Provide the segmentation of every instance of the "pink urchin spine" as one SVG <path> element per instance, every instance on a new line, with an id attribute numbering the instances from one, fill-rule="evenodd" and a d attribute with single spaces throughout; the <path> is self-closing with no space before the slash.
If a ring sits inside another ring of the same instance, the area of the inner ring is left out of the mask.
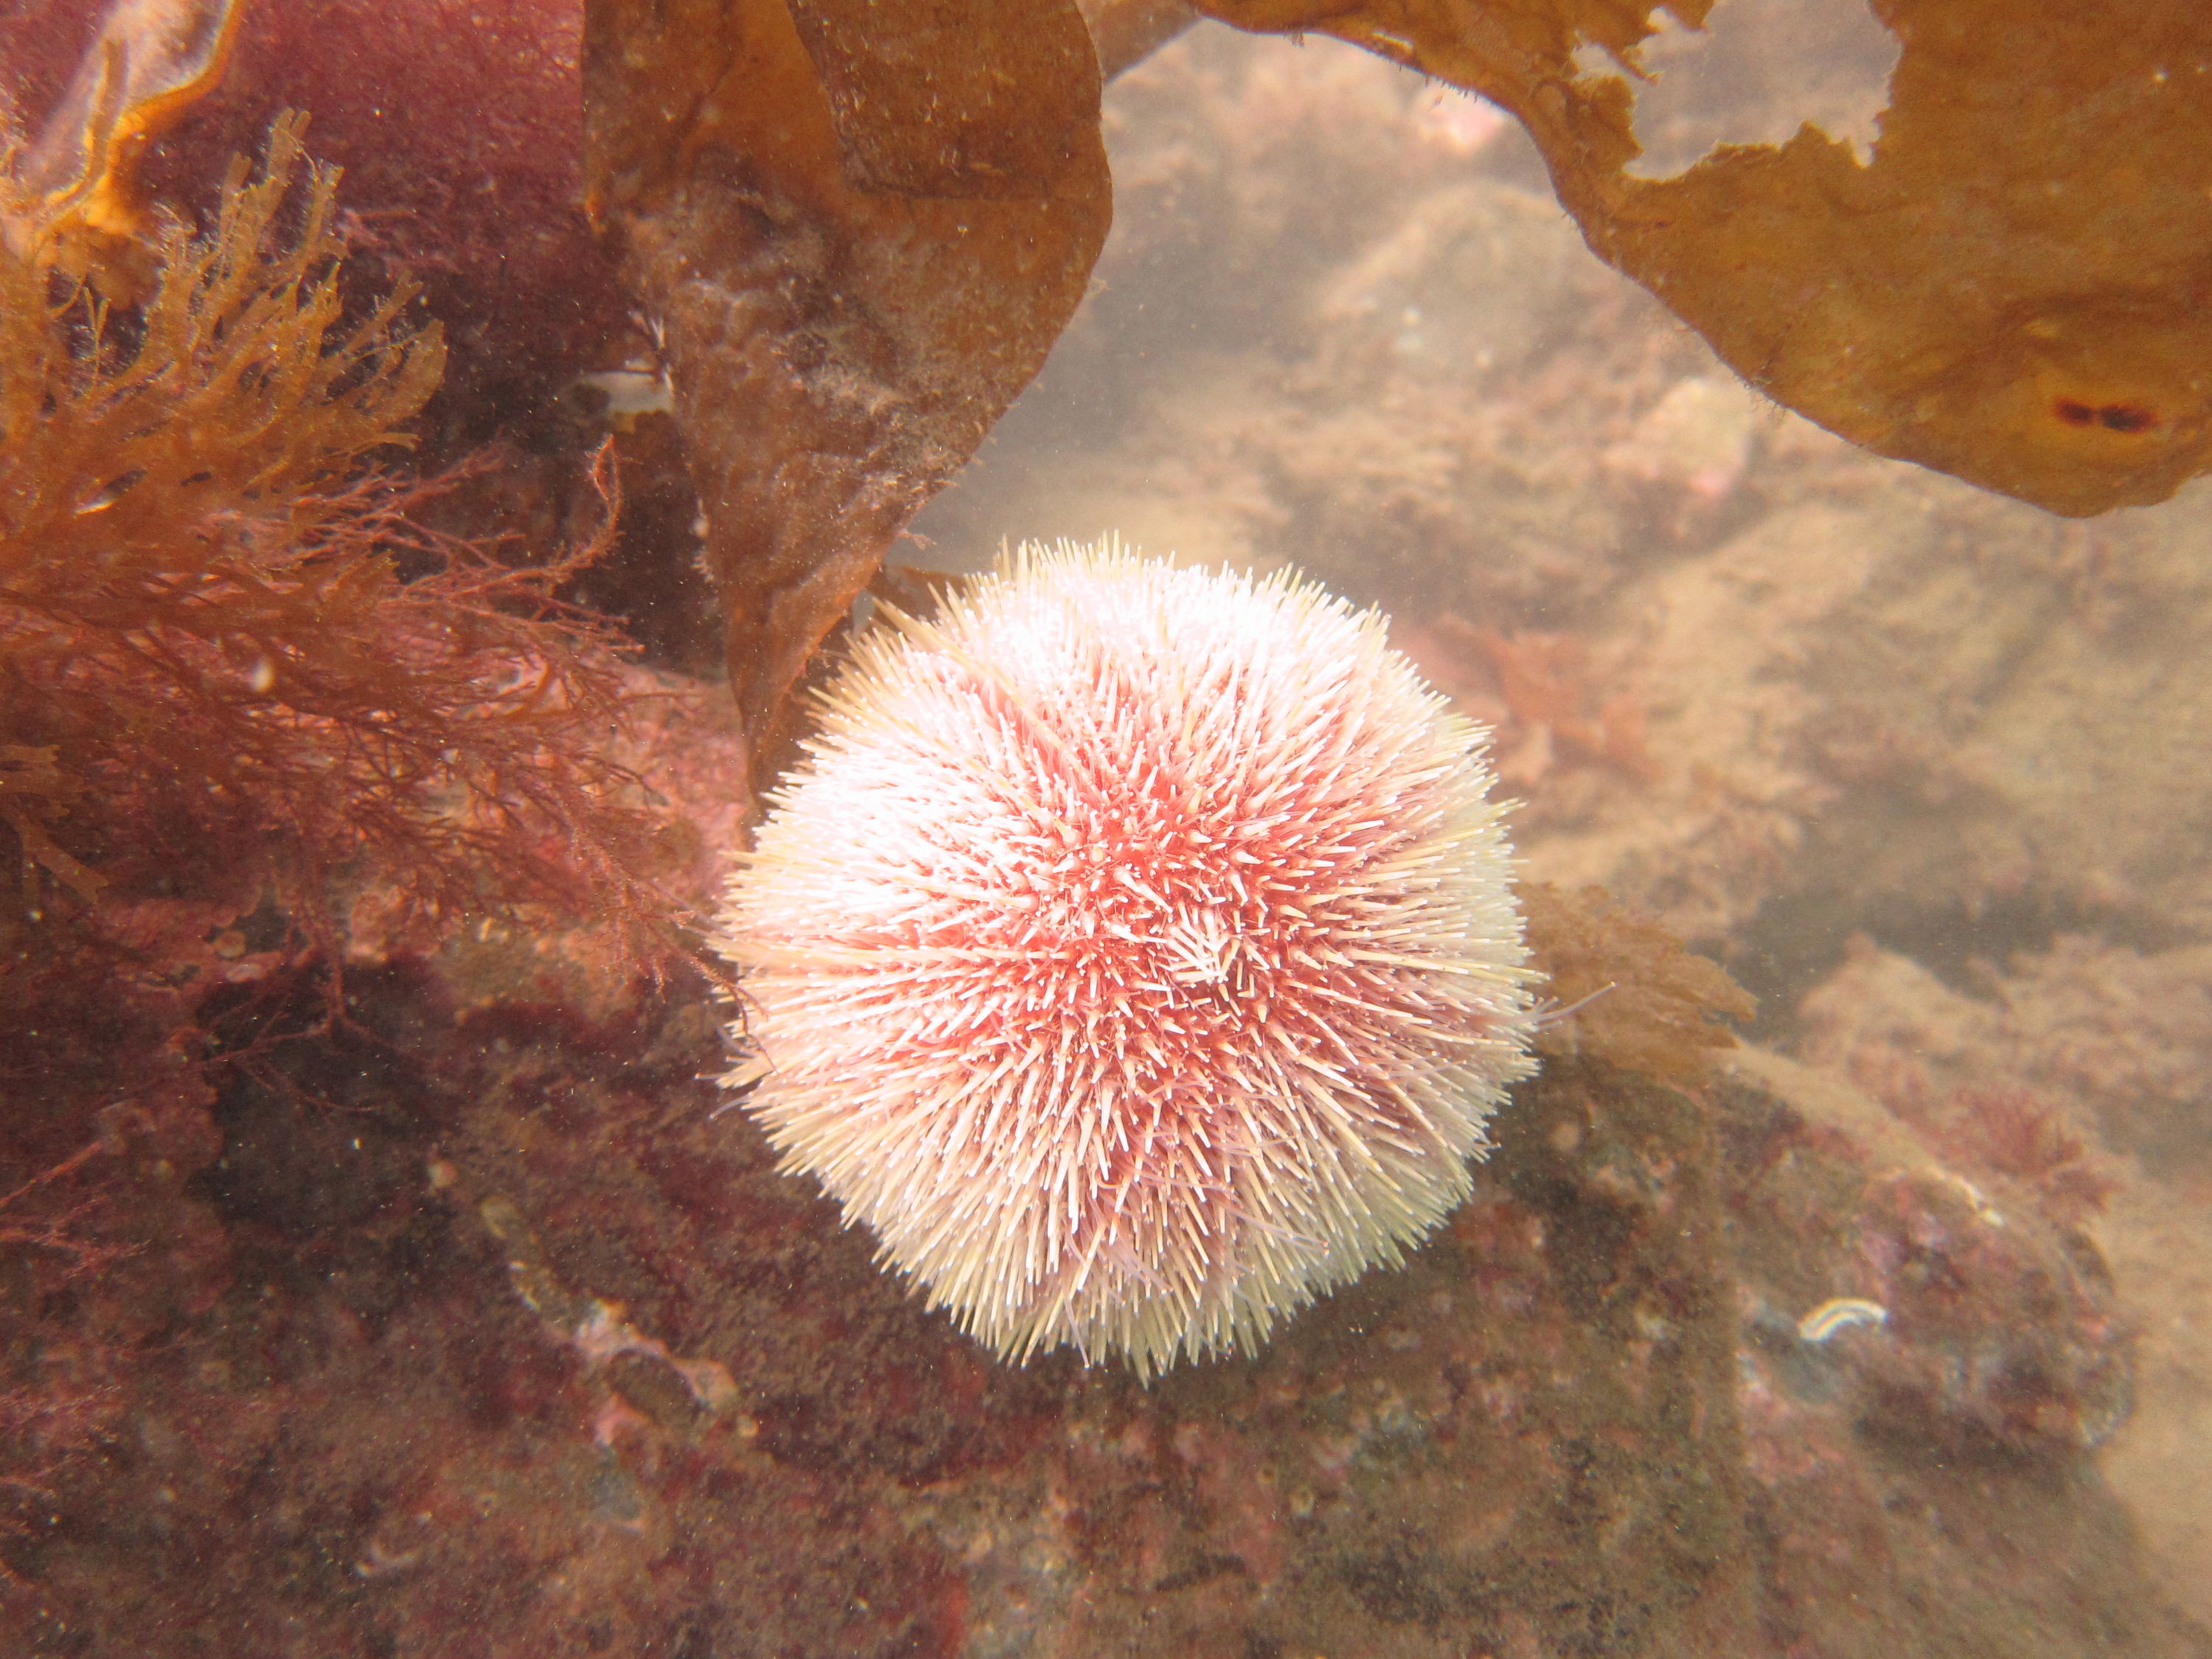
<path id="1" fill-rule="evenodd" d="M 733 879 L 724 947 L 745 969 L 765 1076 L 751 1104 L 791 1165 L 809 1170 L 975 1334 L 1015 1358 L 1066 1340 L 1158 1370 L 1181 1355 L 1255 1345 L 1277 1316 L 1403 1249 L 1464 1194 L 1489 1108 L 1527 1066 L 1527 974 L 1475 729 L 1446 712 L 1381 639 L 1380 623 L 1286 578 L 1204 577 L 1067 548 L 1025 556 L 945 618 L 866 641 L 830 699 L 807 766 L 779 793 L 757 856 Z M 1235 637 L 1185 641 L 1171 623 Z"/>

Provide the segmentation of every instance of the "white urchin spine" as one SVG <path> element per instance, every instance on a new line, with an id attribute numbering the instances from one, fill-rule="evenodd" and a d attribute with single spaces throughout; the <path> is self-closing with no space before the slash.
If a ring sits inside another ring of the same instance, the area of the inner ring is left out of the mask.
<path id="1" fill-rule="evenodd" d="M 899 1267 L 979 1338 L 1012 1358 L 1073 1342 L 1089 1360 L 1121 1353 L 1148 1375 L 1184 1357 L 1256 1346 L 1278 1318 L 1417 1242 L 1468 1194 L 1487 1116 L 1531 1066 L 1529 976 L 1480 730 L 1449 710 L 1386 641 L 1382 623 L 1293 577 L 1216 574 L 1146 562 L 1112 544 L 1023 550 L 931 623 L 866 635 L 830 695 L 805 762 L 775 795 L 755 853 L 730 881 L 719 945 L 741 969 L 755 1060 L 731 1073 L 789 1168 L 812 1174 Z"/>

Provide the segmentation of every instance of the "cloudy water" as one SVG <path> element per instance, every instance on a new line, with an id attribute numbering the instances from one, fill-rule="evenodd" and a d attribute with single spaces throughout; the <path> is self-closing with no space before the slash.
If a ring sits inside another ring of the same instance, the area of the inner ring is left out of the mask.
<path id="1" fill-rule="evenodd" d="M 1492 738 L 1528 881 L 1604 888 L 1725 965 L 1759 1008 L 1698 1098 L 1720 1133 L 1720 1212 L 1738 1439 L 1705 1474 L 1744 1506 L 1757 1597 L 1805 1651 L 2201 1652 L 2212 1605 L 2212 501 L 2198 483 L 2165 505 L 2072 520 L 1855 447 L 1754 394 L 1657 301 L 1589 253 L 1519 126 L 1490 106 L 1324 39 L 1297 45 L 1201 28 L 1122 77 L 1108 97 L 1117 221 L 1086 309 L 965 477 L 921 516 L 919 560 L 968 568 L 999 538 L 1121 532 L 1190 561 L 1301 568 L 1390 616 L 1393 638 Z M 1512 1527 L 1576 1503 L 1632 1531 L 1639 1497 L 1561 1454 L 1503 1476 L 1489 1449 L 1519 1435 L 1511 1388 L 1480 1382 L 1489 1349 L 1388 1444 L 1349 1454 L 1370 1534 L 1331 1557 L 1308 1522 L 1300 1571 L 1337 1575 L 1376 1632 L 1330 1652 L 1563 1651 L 1481 1615 L 1516 1595 L 1496 1576 Z M 1782 142 L 1804 118 L 1863 141 L 1895 53 L 1859 7 L 1820 8 L 1820 36 L 1726 45 L 1688 93 L 1671 73 L 1638 107 L 1647 150 L 1685 166 L 1715 142 Z M 1665 1433 L 1595 1431 L 1631 1469 L 1680 1455 Z M 1441 1435 L 1462 1482 L 1443 1498 L 1410 1473 Z M 2049 1605 L 2080 1594 L 2109 1625 L 2065 1625 Z M 1626 1625 L 1586 1651 L 1643 1651 Z M 1739 1632 L 1705 1651 L 1766 1651 Z M 1493 1632 L 1454 1650 L 1449 1628 Z"/>

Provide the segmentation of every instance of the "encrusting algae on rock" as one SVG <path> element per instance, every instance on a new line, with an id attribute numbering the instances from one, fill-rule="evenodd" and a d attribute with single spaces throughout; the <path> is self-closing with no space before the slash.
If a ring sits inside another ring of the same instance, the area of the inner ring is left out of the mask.
<path id="1" fill-rule="evenodd" d="M 1091 1361 L 1120 1354 L 1148 1376 L 1185 1358 L 1256 1346 L 1281 1316 L 1406 1251 L 1466 1198 L 1504 1086 L 1532 1073 L 1530 974 L 1480 728 L 1454 714 L 1387 643 L 1382 623 L 1291 576 L 1257 580 L 1148 562 L 1114 544 L 1024 548 L 939 617 L 868 635 L 824 702 L 825 723 L 729 886 L 720 947 L 744 972 L 738 1042 L 755 1055 L 728 1075 L 791 1169 L 811 1173 L 930 1297 L 1000 1353 L 1018 1359 L 1070 1342 Z"/>

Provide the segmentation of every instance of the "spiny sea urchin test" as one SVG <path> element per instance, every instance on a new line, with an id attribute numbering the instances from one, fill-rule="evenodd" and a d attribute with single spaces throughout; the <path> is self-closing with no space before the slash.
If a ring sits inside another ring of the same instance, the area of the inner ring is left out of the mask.
<path id="1" fill-rule="evenodd" d="M 1015 1359 L 1071 1341 L 1088 1360 L 1123 1354 L 1148 1376 L 1184 1357 L 1258 1345 L 1276 1320 L 1417 1242 L 1465 1197 L 1505 1085 L 1531 1072 L 1529 975 L 1480 729 L 1453 714 L 1387 642 L 1383 623 L 1302 580 L 1172 568 L 1120 549 L 1027 546 L 927 624 L 907 619 L 862 635 L 801 765 L 774 795 L 755 850 L 730 881 L 718 945 L 742 971 L 744 1062 L 727 1076 L 792 1170 L 808 1173 L 879 1239 L 884 1255 L 986 1344 Z"/>

